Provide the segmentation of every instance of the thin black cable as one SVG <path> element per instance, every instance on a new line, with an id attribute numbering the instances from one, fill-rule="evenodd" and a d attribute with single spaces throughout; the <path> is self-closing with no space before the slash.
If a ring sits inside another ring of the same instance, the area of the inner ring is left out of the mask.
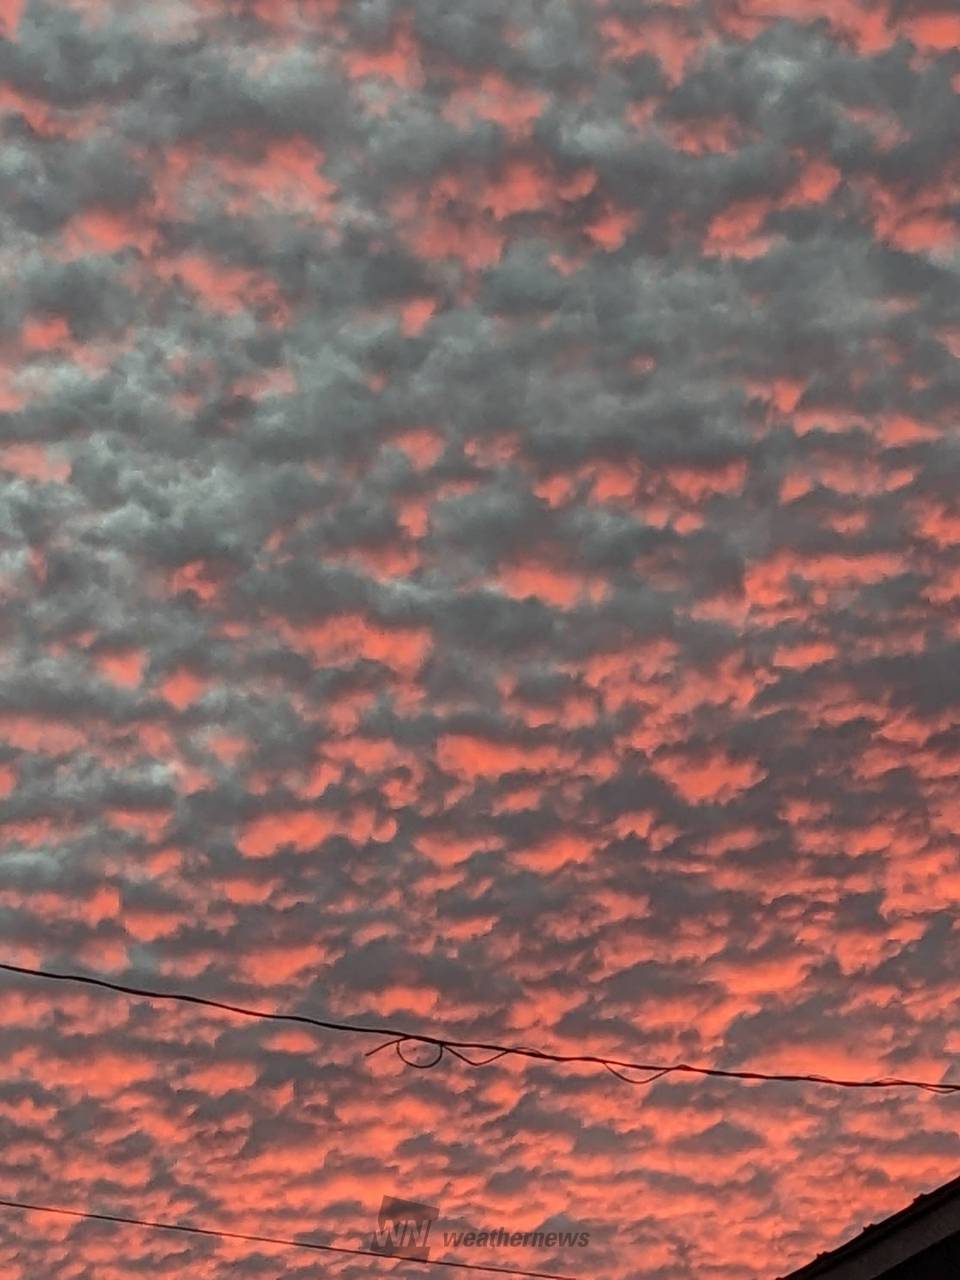
<path id="1" fill-rule="evenodd" d="M 0 1199 L 0 1206 L 63 1216 L 137 1226 L 144 1228 L 256 1243 L 278 1245 L 314 1251 L 330 1252 L 371 1257 L 384 1261 L 396 1260 L 471 1271 L 490 1272 L 536 1280 L 576 1280 L 576 1278 L 557 1274 L 440 1259 L 422 1259 L 402 1255 L 382 1254 L 372 1250 L 331 1245 L 258 1234 L 250 1234 L 222 1229 L 205 1228 L 193 1225 L 168 1223 L 97 1212 L 74 1210 L 7 1199 Z"/>
<path id="2" fill-rule="evenodd" d="M 608 1070 L 626 1083 L 644 1085 L 669 1074 L 688 1074 L 723 1079 L 786 1083 L 809 1083 L 851 1089 L 912 1088 L 940 1095 L 960 1094 L 960 1083 L 936 1083 L 897 1077 L 886 1077 L 868 1080 L 852 1080 L 807 1073 L 770 1073 L 748 1070 L 728 1070 L 681 1063 L 646 1063 L 585 1054 L 561 1054 L 532 1048 L 477 1041 L 463 1041 L 386 1026 L 335 1022 L 301 1014 L 265 1011 L 189 994 L 136 987 L 86 975 L 44 970 L 0 961 L 0 970 L 43 979 L 78 983 L 145 999 L 181 1002 L 220 1010 L 262 1020 L 290 1022 L 322 1029 L 385 1038 L 385 1042 L 369 1052 L 367 1057 L 391 1046 L 407 1066 L 426 1070 L 438 1066 L 446 1052 L 467 1061 L 458 1051 L 478 1051 L 494 1055 L 492 1059 L 511 1056 L 558 1064 L 594 1065 Z M 423 1044 L 433 1047 L 436 1056 L 424 1064 L 407 1057 L 403 1049 L 405 1044 Z M 651 1073 L 650 1080 L 631 1080 L 614 1068 Z M 484 1063 L 469 1063 L 478 1067 Z"/>
<path id="3" fill-rule="evenodd" d="M 478 1061 L 468 1057 L 457 1049 L 448 1044 L 446 1048 L 451 1055 L 473 1068 L 477 1068 L 486 1066 L 509 1054 L 510 1050 L 505 1048 L 490 1054 L 485 1058 Z"/>

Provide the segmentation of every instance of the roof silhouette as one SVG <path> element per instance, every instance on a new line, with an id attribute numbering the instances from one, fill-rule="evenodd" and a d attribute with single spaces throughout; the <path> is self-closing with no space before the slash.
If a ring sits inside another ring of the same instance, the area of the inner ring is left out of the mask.
<path id="1" fill-rule="evenodd" d="M 821 1277 L 831 1280 L 901 1280 L 949 1274 L 941 1269 L 944 1262 L 960 1262 L 960 1175 L 932 1191 L 918 1196 L 907 1206 L 882 1221 L 868 1226 L 856 1236 L 834 1250 L 818 1255 L 814 1260 L 779 1280 L 814 1280 Z M 948 1273 L 960 1275 L 959 1268 Z"/>

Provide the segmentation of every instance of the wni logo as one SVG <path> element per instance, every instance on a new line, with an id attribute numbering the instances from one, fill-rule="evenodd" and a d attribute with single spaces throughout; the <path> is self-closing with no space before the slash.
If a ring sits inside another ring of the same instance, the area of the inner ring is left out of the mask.
<path id="1" fill-rule="evenodd" d="M 438 1208 L 389 1196 L 384 1196 L 378 1216 L 378 1224 L 370 1245 L 370 1251 L 389 1256 L 401 1256 L 416 1260 L 426 1260 L 429 1255 L 428 1241 L 431 1227 L 439 1213 Z"/>

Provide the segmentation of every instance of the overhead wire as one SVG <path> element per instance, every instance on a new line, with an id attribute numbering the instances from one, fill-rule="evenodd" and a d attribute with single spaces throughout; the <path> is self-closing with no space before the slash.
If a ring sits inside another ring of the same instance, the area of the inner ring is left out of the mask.
<path id="1" fill-rule="evenodd" d="M 908 1088 L 946 1096 L 960 1093 L 960 1083 L 929 1081 L 890 1076 L 867 1079 L 848 1079 L 807 1072 L 776 1073 L 745 1069 L 727 1069 L 685 1063 L 649 1063 L 583 1053 L 558 1053 L 526 1046 L 461 1040 L 426 1032 L 415 1032 L 386 1025 L 347 1023 L 297 1013 L 263 1010 L 183 992 L 139 987 L 85 974 L 49 970 L 0 961 L 0 971 L 51 981 L 78 984 L 152 1001 L 171 1001 L 218 1010 L 265 1021 L 278 1021 L 314 1027 L 319 1029 L 381 1038 L 383 1043 L 365 1053 L 369 1057 L 391 1047 L 406 1066 L 421 1070 L 434 1069 L 447 1054 L 476 1069 L 507 1057 L 564 1065 L 588 1065 L 601 1067 L 627 1084 L 642 1086 L 673 1074 L 742 1081 L 812 1084 L 841 1088 L 870 1090 Z M 409 1046 L 424 1045 L 433 1052 L 429 1060 L 421 1061 L 408 1056 Z M 470 1052 L 491 1055 L 480 1061 L 469 1058 Z M 644 1072 L 644 1079 L 633 1079 L 623 1072 Z"/>
<path id="2" fill-rule="evenodd" d="M 476 1272 L 495 1273 L 534 1280 L 576 1280 L 576 1278 L 555 1273 L 519 1269 L 489 1264 L 472 1263 L 443 1259 L 420 1258 L 354 1247 L 333 1245 L 256 1233 L 246 1233 L 223 1229 L 157 1221 L 121 1215 L 71 1209 L 4 1198 L 0 1198 L 0 1207 L 10 1208 L 157 1230 L 254 1243 L 277 1245 L 306 1250 L 371 1257 L 383 1261 L 404 1261 Z"/>

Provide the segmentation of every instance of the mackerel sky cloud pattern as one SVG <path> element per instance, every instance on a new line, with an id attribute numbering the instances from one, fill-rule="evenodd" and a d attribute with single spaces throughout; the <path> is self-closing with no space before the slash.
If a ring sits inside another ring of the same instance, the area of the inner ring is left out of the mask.
<path id="1" fill-rule="evenodd" d="M 149 0 L 0 0 L 0 494 L 0 898 L 4 958 L 320 1015 L 577 1052 L 761 1070 L 957 1079 L 960 873 L 960 510 L 958 220 L 960 16 L 934 0 Z M 363 1247 L 385 1193 L 439 1206 L 447 1228 L 589 1229 L 590 1248 L 538 1253 L 536 1267 L 607 1280 L 765 1280 L 956 1173 L 957 1103 L 948 1098 L 668 1078 L 641 1092 L 597 1072 L 518 1061 L 417 1073 L 350 1040 L 6 977 L 0 984 L 0 1174 L 4 1197 Z M 0 1218 L 2 1280 L 400 1275 L 408 1266 L 188 1239 L 7 1211 Z M 468 1259 L 530 1268 L 530 1252 L 498 1248 Z"/>

